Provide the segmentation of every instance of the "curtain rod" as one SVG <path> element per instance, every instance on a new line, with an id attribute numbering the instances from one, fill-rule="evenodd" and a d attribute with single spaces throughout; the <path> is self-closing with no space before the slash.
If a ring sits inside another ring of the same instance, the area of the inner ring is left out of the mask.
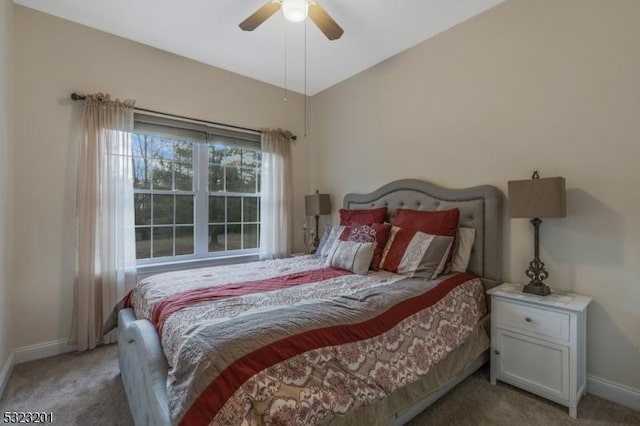
<path id="1" fill-rule="evenodd" d="M 216 126 L 248 131 L 262 133 L 260 130 L 244 127 L 226 124 L 207 120 L 196 119 L 189 117 L 168 113 L 161 112 L 153 110 L 137 107 L 133 108 L 138 111 L 161 115 L 174 118 L 199 122 Z M 86 95 L 81 95 L 74 92 L 70 96 L 73 101 L 80 101 L 86 99 Z M 297 140 L 297 135 L 293 135 L 289 138 L 292 140 Z"/>

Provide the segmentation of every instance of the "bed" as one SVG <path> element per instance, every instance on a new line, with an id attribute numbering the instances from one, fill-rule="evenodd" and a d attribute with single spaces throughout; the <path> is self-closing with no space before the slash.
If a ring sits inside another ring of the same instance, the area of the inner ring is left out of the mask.
<path id="1" fill-rule="evenodd" d="M 188 314 L 169 308 L 161 322 L 139 300 L 136 309 L 121 309 L 118 314 L 120 371 L 135 425 L 171 425 L 173 418 L 179 418 L 182 424 L 208 424 L 209 417 L 201 418 L 193 406 L 201 402 L 206 408 L 216 404 L 216 423 L 224 424 L 235 416 L 248 413 L 248 394 L 256 404 L 265 402 L 264 393 L 284 392 L 268 406 L 278 415 L 261 421 L 281 423 L 287 410 L 304 403 L 307 410 L 306 424 L 330 420 L 332 424 L 404 424 L 488 361 L 487 315 L 473 320 L 473 325 L 460 326 L 460 337 L 453 350 L 434 356 L 433 365 L 418 376 L 405 379 L 384 389 L 378 384 L 365 391 L 368 375 L 385 364 L 372 362 L 366 373 L 354 376 L 362 382 L 353 381 L 358 397 L 338 403 L 322 393 L 322 387 L 338 368 L 322 360 L 329 347 L 348 352 L 358 342 L 346 341 L 339 344 L 332 340 L 345 333 L 356 333 L 353 323 L 343 329 L 331 321 L 339 317 L 371 316 L 362 306 L 364 300 L 385 314 L 395 309 L 414 309 L 417 300 L 423 300 L 444 313 L 448 308 L 442 303 L 456 291 L 471 301 L 480 299 L 477 294 L 500 282 L 500 223 L 502 195 L 496 188 L 487 185 L 463 189 L 446 189 L 420 180 L 400 180 L 388 184 L 369 194 L 347 194 L 344 199 L 344 208 L 353 210 L 386 207 L 390 215 L 398 208 L 432 211 L 459 208 L 461 226 L 475 229 L 476 234 L 467 271 L 475 275 L 457 274 L 445 276 L 429 284 L 434 289 L 425 296 L 418 280 L 395 280 L 392 273 L 372 273 L 367 283 L 351 275 L 332 275 L 328 287 L 314 290 L 318 295 L 306 298 L 297 295 L 304 286 L 296 287 L 287 293 L 287 299 L 298 297 L 290 311 L 274 309 L 253 311 L 257 302 L 246 308 L 228 302 L 207 310 L 206 319 L 196 327 L 189 328 L 179 316 Z M 257 274 L 278 275 L 262 267 L 279 268 L 297 277 L 322 267 L 322 260 L 309 256 L 243 267 L 247 277 L 236 282 L 245 282 Z M 298 350 L 294 356 L 279 349 L 267 352 L 257 350 L 292 336 L 307 336 L 294 341 L 312 345 Z M 241 346 L 258 346 L 243 349 L 245 356 L 229 359 L 229 353 L 242 341 L 230 331 L 246 328 L 248 323 L 252 326 Z M 182 282 L 189 288 L 193 279 L 181 272 L 162 276 L 159 280 Z M 272 380 L 286 367 L 290 371 L 301 369 L 303 378 L 289 377 L 275 385 Z M 343 294 L 338 307 L 326 294 L 346 288 L 348 282 L 348 293 Z M 211 280 L 226 273 L 217 274 L 205 268 L 195 272 L 203 280 Z M 192 341 L 204 346 L 211 345 L 215 355 L 200 356 Z M 412 305 L 403 304 L 401 293 L 419 291 L 421 299 L 412 298 Z M 259 334 L 250 334 L 261 327 L 266 328 L 270 341 L 257 343 Z M 279 330 L 278 326 L 288 314 L 293 318 L 288 326 L 297 331 Z M 452 288 L 436 301 L 427 301 L 447 285 Z M 171 329 L 178 331 L 174 335 L 188 335 L 194 338 L 170 341 Z M 299 360 L 304 360 L 314 368 L 324 367 L 322 378 Z M 215 404 L 198 397 L 208 389 Z M 367 335 L 359 342 L 369 342 L 374 346 L 375 338 Z M 183 387 L 182 377 L 190 377 L 189 387 Z M 220 314 L 226 309 L 233 310 L 233 316 Z M 227 273 L 241 273 L 239 269 L 227 268 Z M 205 380 L 210 368 L 218 372 Z M 237 364 L 239 369 L 229 372 L 228 366 Z M 316 328 L 332 333 L 314 334 Z M 383 356 L 378 344 L 375 356 Z M 265 360 L 277 355 L 279 362 Z M 332 315 L 323 315 L 328 305 Z M 320 321 L 330 321 L 321 327 L 316 327 Z M 251 294 L 249 298 L 261 298 L 260 294 Z M 237 386 L 228 389 L 231 382 L 237 382 Z M 195 376 L 200 382 L 191 385 Z M 295 316 L 296 309 L 303 314 Z M 287 301 L 277 302 L 280 307 Z M 359 317 L 354 324 L 363 322 Z"/>

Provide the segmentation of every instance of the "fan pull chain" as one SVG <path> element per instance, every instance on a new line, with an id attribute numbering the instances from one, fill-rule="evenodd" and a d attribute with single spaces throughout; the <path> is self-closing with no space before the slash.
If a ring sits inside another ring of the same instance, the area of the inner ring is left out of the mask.
<path id="1" fill-rule="evenodd" d="M 307 135 L 307 19 L 305 19 L 304 24 L 304 137 L 308 136 Z"/>
<path id="2" fill-rule="evenodd" d="M 288 99 L 287 94 L 288 96 L 287 87 L 287 25 L 285 21 L 284 30 L 284 102 L 288 102 Z"/>

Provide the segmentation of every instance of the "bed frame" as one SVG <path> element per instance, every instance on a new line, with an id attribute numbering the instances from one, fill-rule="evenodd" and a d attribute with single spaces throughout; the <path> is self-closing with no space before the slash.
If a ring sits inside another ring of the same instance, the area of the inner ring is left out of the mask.
<path id="1" fill-rule="evenodd" d="M 424 181 L 408 179 L 392 182 L 369 194 L 347 194 L 344 198 L 344 207 L 350 209 L 362 209 L 386 206 L 391 216 L 397 207 L 418 210 L 445 210 L 453 208 L 460 208 L 460 226 L 476 228 L 476 235 L 468 270 L 481 277 L 486 289 L 500 283 L 501 267 L 500 235 L 503 194 L 495 187 L 486 185 L 463 189 L 446 189 Z M 167 426 L 171 425 L 166 385 L 168 373 L 168 366 L 157 334 L 152 324 L 146 319 L 137 320 L 130 309 L 122 309 L 119 314 L 119 364 L 123 383 L 135 425 Z M 452 381 L 426 396 L 411 406 L 392 415 L 387 422 L 391 425 L 404 424 L 426 408 L 458 383 L 481 367 L 489 358 L 486 350 Z"/>
<path id="2" fill-rule="evenodd" d="M 486 290 L 500 283 L 501 269 L 501 234 L 502 194 L 496 187 L 485 185 L 462 189 L 448 189 L 421 180 L 407 179 L 392 182 L 369 194 L 346 194 L 343 205 L 345 209 L 363 209 L 387 207 L 389 218 L 393 217 L 395 210 L 399 208 L 430 211 L 456 208 L 460 209 L 459 225 L 475 229 L 476 233 L 468 270 L 481 277 Z M 387 425 L 403 425 L 423 411 L 452 388 L 489 361 L 489 353 L 485 351 L 451 381 L 410 406 L 390 416 Z"/>

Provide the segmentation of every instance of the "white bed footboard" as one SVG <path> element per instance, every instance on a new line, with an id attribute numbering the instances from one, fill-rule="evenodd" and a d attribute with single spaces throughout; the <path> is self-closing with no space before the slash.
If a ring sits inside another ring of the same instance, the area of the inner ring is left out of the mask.
<path id="1" fill-rule="evenodd" d="M 145 320 L 136 320 L 131 309 L 122 309 L 119 313 L 119 349 L 119 365 L 122 379 L 132 415 L 136 426 L 171 426 L 166 386 L 167 374 L 167 364 L 156 331 L 150 322 Z"/>

